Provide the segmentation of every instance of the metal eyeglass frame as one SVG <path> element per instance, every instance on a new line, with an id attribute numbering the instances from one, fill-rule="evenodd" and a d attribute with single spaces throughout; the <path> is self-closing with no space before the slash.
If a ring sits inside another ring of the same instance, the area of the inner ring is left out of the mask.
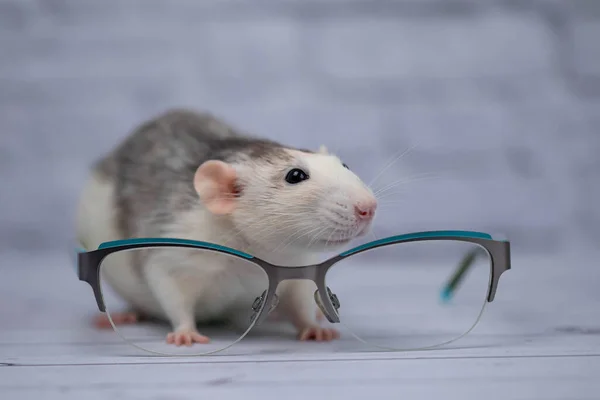
<path id="1" fill-rule="evenodd" d="M 345 251 L 318 264 L 294 267 L 274 265 L 252 255 L 228 247 L 206 242 L 172 238 L 145 238 L 118 240 L 103 243 L 95 250 L 88 251 L 78 248 L 76 262 L 78 279 L 91 285 L 99 311 L 105 313 L 106 309 L 100 286 L 100 267 L 103 259 L 112 253 L 139 248 L 158 247 L 175 247 L 204 249 L 226 254 L 251 262 L 263 269 L 268 276 L 269 286 L 256 300 L 252 306 L 254 312 L 253 321 L 257 326 L 266 318 L 277 302 L 276 289 L 281 281 L 293 279 L 311 279 L 317 286 L 314 297 L 317 304 L 329 322 L 338 324 L 341 320 L 337 311 L 340 307 L 339 299 L 326 285 L 325 278 L 329 269 L 341 260 L 366 251 L 385 246 L 418 241 L 447 240 L 475 243 L 481 247 L 466 254 L 450 280 L 446 283 L 441 292 L 441 299 L 447 301 L 453 294 L 477 255 L 486 251 L 491 261 L 490 279 L 487 294 L 487 303 L 494 300 L 500 277 L 503 273 L 511 268 L 510 249 L 510 242 L 505 239 L 495 238 L 486 233 L 470 231 L 425 231 L 388 237 L 370 242 Z"/>

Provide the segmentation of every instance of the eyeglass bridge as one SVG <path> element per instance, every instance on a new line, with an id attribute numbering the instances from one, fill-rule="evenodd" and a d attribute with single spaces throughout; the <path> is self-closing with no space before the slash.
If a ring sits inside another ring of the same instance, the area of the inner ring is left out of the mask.
<path id="1" fill-rule="evenodd" d="M 255 299 L 252 305 L 252 310 L 254 311 L 250 318 L 251 322 L 255 320 L 263 305 L 267 292 L 265 289 L 262 294 Z M 327 293 L 330 300 L 336 311 L 340 308 L 341 304 L 336 294 L 332 292 L 330 288 L 326 287 Z M 314 297 L 317 304 L 323 313 L 326 315 L 325 309 L 321 301 L 318 290 L 314 292 Z M 278 306 L 279 302 L 278 296 L 274 293 L 274 300 L 270 309 L 267 313 L 270 313 Z"/>

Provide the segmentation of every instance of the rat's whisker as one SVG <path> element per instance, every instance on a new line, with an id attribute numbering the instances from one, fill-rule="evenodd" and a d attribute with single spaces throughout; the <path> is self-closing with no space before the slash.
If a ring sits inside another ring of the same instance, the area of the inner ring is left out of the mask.
<path id="1" fill-rule="evenodd" d="M 325 244 L 329 244 L 330 242 L 331 237 L 335 235 L 334 234 L 338 232 L 340 230 L 337 228 L 333 230 L 330 234 L 325 242 L 327 243 Z"/>
<path id="2" fill-rule="evenodd" d="M 269 231 L 273 233 L 284 230 L 286 226 L 279 225 L 279 229 L 275 230 L 273 229 L 278 227 L 270 224 L 271 221 L 285 222 L 292 223 L 298 219 L 294 218 L 283 219 L 279 216 L 271 216 L 263 219 L 257 218 L 252 220 L 252 223 L 239 226 L 237 231 L 237 235 L 243 234 L 251 228 L 253 228 L 252 233 L 253 238 L 257 238 L 261 237 L 261 234 Z M 253 229 L 258 226 L 258 229 Z"/>
<path id="3" fill-rule="evenodd" d="M 314 227 L 309 226 L 305 226 L 301 228 L 300 228 L 296 231 L 288 235 L 279 242 L 281 244 L 280 245 L 284 243 L 289 239 L 298 236 L 302 235 L 303 233 L 308 231 L 308 232 L 314 229 Z"/>
<path id="4" fill-rule="evenodd" d="M 295 241 L 307 235 L 309 235 L 319 229 L 321 228 L 317 226 L 318 227 L 308 227 L 308 229 L 305 229 L 299 232 L 301 234 L 299 235 L 291 235 L 287 238 L 290 239 L 291 237 L 291 240 L 280 249 L 282 251 L 287 247 L 293 243 Z M 286 242 L 284 241 L 283 240 L 282 244 Z"/>
<path id="5" fill-rule="evenodd" d="M 431 172 L 422 172 L 424 173 L 420 173 L 412 175 L 404 176 L 398 180 L 384 186 L 384 187 L 377 189 L 380 190 L 391 184 L 393 184 L 400 181 L 410 181 L 415 179 L 439 177 L 440 175 L 439 173 Z"/>
<path id="6" fill-rule="evenodd" d="M 255 218 L 251 219 L 244 224 L 239 225 L 235 228 L 224 233 L 222 236 L 229 236 L 224 243 L 228 243 L 241 235 L 251 228 L 261 225 L 263 225 L 261 228 L 253 232 L 253 237 L 257 237 L 266 230 L 272 229 L 274 227 L 269 223 L 272 221 L 281 221 L 281 216 L 269 216 L 265 218 Z M 295 219 L 289 218 L 289 222 L 293 222 L 297 219 L 297 215 Z"/>
<path id="7" fill-rule="evenodd" d="M 398 199 L 398 197 L 393 197 L 396 196 L 405 196 L 408 192 L 409 194 L 408 190 L 396 190 L 398 191 L 389 192 L 378 198 L 378 204 L 381 204 L 383 199 Z M 406 197 L 399 197 L 399 199 L 403 199 Z"/>
<path id="8" fill-rule="evenodd" d="M 381 202 L 378 205 L 380 206 L 393 205 L 406 203 L 407 200 L 405 199 L 399 199 L 397 200 Z"/>
<path id="9" fill-rule="evenodd" d="M 388 198 L 388 197 L 400 194 L 405 194 L 409 192 L 407 188 L 402 188 L 391 191 L 384 193 L 384 194 L 377 197 L 377 202 L 379 203 L 384 199 Z"/>
<path id="10" fill-rule="evenodd" d="M 402 150 L 395 153 L 391 160 L 388 163 L 371 181 L 367 186 L 372 189 L 372 186 L 379 177 L 395 163 L 415 148 L 417 147 L 417 144 L 416 144 L 403 151 Z"/>
<path id="11" fill-rule="evenodd" d="M 325 226 L 323 227 L 319 227 L 321 228 L 317 230 L 311 238 L 309 242 L 307 247 L 310 247 L 314 241 L 318 239 L 322 234 L 322 233 L 327 231 L 328 227 L 329 226 Z"/>
<path id="12" fill-rule="evenodd" d="M 276 227 L 270 225 L 266 225 L 261 228 L 263 229 L 257 230 L 252 231 L 252 237 L 255 242 L 259 238 L 263 239 L 268 235 L 261 235 L 266 232 L 271 238 L 275 238 L 280 232 L 284 232 L 285 230 L 289 229 L 289 224 L 293 224 L 298 222 L 297 216 L 292 219 L 287 219 L 288 223 L 284 224 L 280 224 L 278 229 L 272 229 Z M 279 219 L 278 222 L 282 222 Z M 263 223 L 263 221 L 260 222 Z"/>
<path id="13" fill-rule="evenodd" d="M 223 236 L 227 236 L 231 239 L 236 237 L 242 233 L 247 229 L 251 227 L 254 227 L 260 223 L 265 224 L 265 222 L 268 222 L 269 218 L 265 218 L 267 219 L 250 219 L 243 224 L 240 224 L 236 227 L 224 233 Z"/>
<path id="14" fill-rule="evenodd" d="M 309 247 L 320 237 L 322 233 L 327 231 L 328 228 L 329 230 L 329 226 L 325 226 L 315 234 L 308 244 L 307 247 Z"/>
<path id="15" fill-rule="evenodd" d="M 432 173 L 420 173 L 422 174 L 417 174 L 409 176 L 402 177 L 402 178 L 392 182 L 374 191 L 376 194 L 388 189 L 389 187 L 393 187 L 397 185 L 396 184 L 417 182 L 421 180 L 428 179 L 438 178 L 440 174 Z"/>
<path id="16" fill-rule="evenodd" d="M 381 194 L 385 193 L 394 188 L 401 185 L 406 185 L 417 182 L 432 179 L 439 177 L 435 175 L 424 175 L 426 176 L 413 177 L 400 180 L 394 182 L 385 186 L 385 187 L 378 190 L 374 194 L 376 198 L 380 198 Z"/>

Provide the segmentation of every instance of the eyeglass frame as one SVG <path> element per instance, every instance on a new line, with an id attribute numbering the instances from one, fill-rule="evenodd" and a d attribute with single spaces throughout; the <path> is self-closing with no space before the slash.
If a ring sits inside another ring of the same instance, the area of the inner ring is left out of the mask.
<path id="1" fill-rule="evenodd" d="M 340 319 L 337 311 L 340 307 L 339 300 L 326 284 L 325 277 L 330 268 L 339 262 L 354 255 L 381 247 L 419 241 L 447 240 L 473 243 L 479 245 L 488 254 L 490 261 L 490 277 L 486 299 L 489 304 L 494 300 L 501 275 L 511 268 L 510 241 L 504 238 L 496 238 L 487 233 L 473 231 L 447 230 L 417 232 L 393 236 L 369 242 L 350 249 L 317 264 L 301 266 L 288 266 L 273 264 L 247 253 L 213 243 L 175 238 L 137 238 L 102 242 L 97 249 L 88 251 L 78 247 L 76 254 L 76 271 L 78 278 L 91 286 L 99 310 L 105 314 L 106 310 L 100 283 L 100 273 L 102 262 L 108 255 L 122 251 L 140 248 L 159 247 L 176 247 L 208 250 L 240 258 L 257 265 L 266 273 L 270 286 L 255 301 L 252 307 L 255 312 L 252 318 L 256 325 L 260 325 L 276 305 L 277 300 L 276 289 L 282 281 L 293 279 L 307 279 L 313 281 L 317 287 L 314 297 L 317 304 L 330 323 L 339 323 Z M 452 295 L 457 284 L 472 264 L 478 252 L 472 251 L 467 254 L 449 282 L 444 287 L 441 294 L 442 300 L 448 300 Z"/>

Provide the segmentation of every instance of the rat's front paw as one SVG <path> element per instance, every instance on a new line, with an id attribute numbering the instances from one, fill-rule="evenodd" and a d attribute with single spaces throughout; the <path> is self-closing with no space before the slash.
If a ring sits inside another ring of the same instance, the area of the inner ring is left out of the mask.
<path id="1" fill-rule="evenodd" d="M 318 326 L 310 326 L 299 330 L 298 339 L 302 341 L 314 340 L 315 341 L 330 341 L 334 339 L 338 339 L 340 335 L 338 331 L 332 328 L 326 328 Z"/>
<path id="2" fill-rule="evenodd" d="M 183 345 L 190 346 L 194 343 L 201 343 L 205 344 L 210 342 L 209 338 L 199 333 L 195 330 L 191 329 L 180 329 L 170 333 L 167 335 L 166 342 L 170 344 L 174 344 L 177 346 L 181 346 Z"/>

